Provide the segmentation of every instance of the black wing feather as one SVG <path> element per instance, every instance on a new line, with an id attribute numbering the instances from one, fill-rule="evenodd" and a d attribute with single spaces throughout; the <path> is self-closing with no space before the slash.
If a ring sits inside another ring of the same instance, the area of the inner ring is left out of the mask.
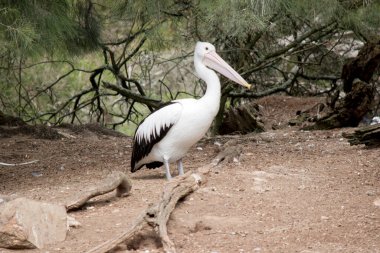
<path id="1" fill-rule="evenodd" d="M 159 133 L 153 134 L 153 132 L 150 136 L 150 141 L 146 140 L 148 139 L 142 138 L 141 142 L 138 143 L 136 138 L 136 134 L 139 127 L 143 122 L 144 122 L 145 118 L 139 125 L 136 130 L 133 140 L 133 148 L 131 160 L 131 172 L 135 172 L 145 165 L 148 167 L 146 168 L 153 169 L 159 167 L 163 165 L 163 163 L 159 161 L 155 161 L 150 163 L 141 165 L 137 169 L 135 166 L 136 164 L 150 153 L 154 145 L 164 138 L 168 132 L 174 124 L 171 124 L 167 126 L 163 126 L 160 130 Z M 176 103 L 177 102 L 169 102 L 164 104 L 158 109 L 154 112 L 152 114 L 154 113 L 160 109 L 169 105 Z"/>

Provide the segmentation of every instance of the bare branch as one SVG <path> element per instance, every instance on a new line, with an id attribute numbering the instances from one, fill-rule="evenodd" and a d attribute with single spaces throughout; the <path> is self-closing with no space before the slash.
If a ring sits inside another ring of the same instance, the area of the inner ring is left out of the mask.
<path id="1" fill-rule="evenodd" d="M 162 101 L 149 98 L 132 92 L 130 90 L 122 89 L 115 85 L 107 82 L 103 81 L 103 85 L 104 87 L 112 90 L 127 98 L 133 99 L 135 101 L 146 105 L 155 108 L 157 108 L 164 104 Z"/>
<path id="2" fill-rule="evenodd" d="M 227 96 L 234 98 L 258 98 L 270 95 L 276 93 L 286 91 L 296 80 L 301 67 L 295 65 L 289 74 L 291 77 L 283 83 L 275 87 L 262 92 L 255 93 L 250 91 L 236 92 L 230 92 Z"/>

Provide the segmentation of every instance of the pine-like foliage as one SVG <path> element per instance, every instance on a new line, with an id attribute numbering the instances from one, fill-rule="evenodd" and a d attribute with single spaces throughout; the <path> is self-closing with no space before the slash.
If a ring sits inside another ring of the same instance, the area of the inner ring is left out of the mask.
<path id="1" fill-rule="evenodd" d="M 216 34 L 220 36 L 227 35 L 233 37 L 238 37 L 243 38 L 255 32 L 262 31 L 267 31 L 274 32 L 278 34 L 289 35 L 295 30 L 289 22 L 292 20 L 293 24 L 300 24 L 308 26 L 313 26 L 325 24 L 334 21 L 338 23 L 343 29 L 352 30 L 365 36 L 371 37 L 376 33 L 380 23 L 380 2 L 373 0 L 360 1 L 356 0 L 321 0 L 317 1 L 297 0 L 245 0 L 241 1 L 227 0 L 218 0 L 214 1 L 200 1 L 196 9 L 197 26 L 196 27 L 199 36 L 208 40 L 215 37 Z"/>
<path id="2" fill-rule="evenodd" d="M 32 1 L 26 0 L 0 0 L 0 42 L 2 46 L 0 50 L 1 55 L 11 54 L 13 55 L 34 56 L 47 53 L 51 54 L 76 52 L 85 49 L 92 48 L 96 45 L 99 27 L 91 11 L 90 1 L 76 1 L 58 0 L 52 1 L 36 0 Z"/>

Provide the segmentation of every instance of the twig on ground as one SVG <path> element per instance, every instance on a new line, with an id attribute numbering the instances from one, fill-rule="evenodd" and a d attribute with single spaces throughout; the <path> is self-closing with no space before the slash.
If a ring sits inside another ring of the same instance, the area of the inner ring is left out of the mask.
<path id="1" fill-rule="evenodd" d="M 131 190 L 132 186 L 131 180 L 127 176 L 125 173 L 119 172 L 114 172 L 98 185 L 94 186 L 95 187 L 89 189 L 84 192 L 80 192 L 76 197 L 69 201 L 65 204 L 67 212 L 79 208 L 82 206 L 90 199 L 96 196 L 102 195 L 106 193 L 110 192 L 116 189 L 116 196 L 120 197 L 128 195 L 130 190 Z"/>
<path id="2" fill-rule="evenodd" d="M 9 164 L 11 163 L 6 163 L 0 162 L 0 165 L 5 166 L 14 166 L 25 165 L 35 163 L 39 161 L 40 160 L 34 160 L 32 161 L 20 163 L 15 163 Z"/>

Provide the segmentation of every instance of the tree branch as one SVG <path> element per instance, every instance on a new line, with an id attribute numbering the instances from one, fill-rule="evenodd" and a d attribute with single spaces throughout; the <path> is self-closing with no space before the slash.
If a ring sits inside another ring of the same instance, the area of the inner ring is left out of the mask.
<path id="1" fill-rule="evenodd" d="M 164 104 L 162 101 L 149 98 L 148 97 L 137 94 L 125 89 L 122 89 L 115 85 L 107 82 L 103 81 L 103 85 L 104 87 L 112 90 L 127 98 L 129 98 L 135 101 L 157 109 L 159 107 Z"/>
<path id="2" fill-rule="evenodd" d="M 255 93 L 250 91 L 236 92 L 230 92 L 227 96 L 234 98 L 258 98 L 270 95 L 276 93 L 284 91 L 292 85 L 296 80 L 299 75 L 299 72 L 301 68 L 298 66 L 294 66 L 290 73 L 288 75 L 292 76 L 291 77 L 283 83 L 278 86 L 275 87 L 262 92 Z"/>

